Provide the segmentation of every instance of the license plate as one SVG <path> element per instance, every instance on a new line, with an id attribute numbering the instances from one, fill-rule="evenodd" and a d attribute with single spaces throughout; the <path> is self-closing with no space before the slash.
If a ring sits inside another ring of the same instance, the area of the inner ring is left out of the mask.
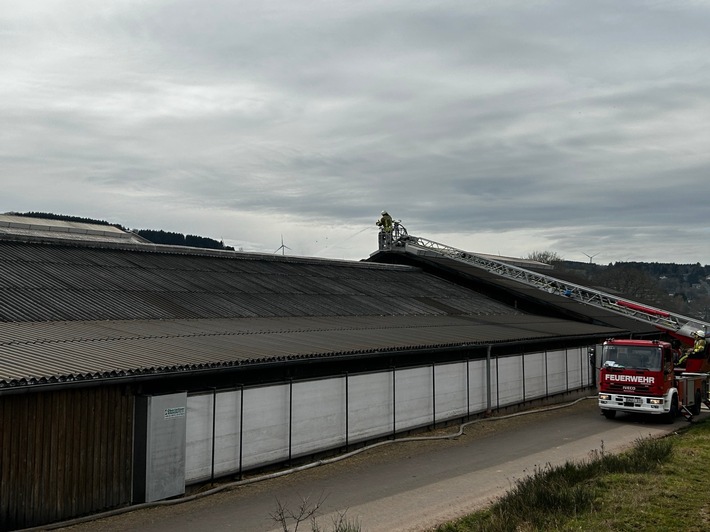
<path id="1" fill-rule="evenodd" d="M 642 404 L 643 400 L 642 398 L 638 397 L 626 397 L 624 400 L 625 403 L 638 404 Z"/>

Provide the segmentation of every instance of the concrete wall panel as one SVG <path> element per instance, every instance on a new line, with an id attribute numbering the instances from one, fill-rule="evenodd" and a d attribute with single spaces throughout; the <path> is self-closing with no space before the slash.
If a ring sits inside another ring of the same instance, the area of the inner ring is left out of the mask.
<path id="1" fill-rule="evenodd" d="M 265 465 L 287 459 L 289 455 L 289 384 L 258 388 L 248 388 L 244 390 L 243 448 L 243 468 Z"/>
<path id="2" fill-rule="evenodd" d="M 349 401 L 348 407 L 349 429 L 348 442 L 355 442 L 382 436 L 393 432 L 393 389 L 391 372 L 382 372 L 352 376 L 348 377 Z"/>
<path id="3" fill-rule="evenodd" d="M 243 393 L 239 390 L 221 392 L 217 394 L 216 407 L 215 452 L 215 476 L 221 475 L 240 470 L 241 397 Z"/>
<path id="4" fill-rule="evenodd" d="M 547 353 L 547 370 L 548 394 L 562 393 L 567 391 L 566 350 L 561 350 L 559 351 L 551 351 Z"/>
<path id="5" fill-rule="evenodd" d="M 186 482 L 198 480 L 209 479 L 212 473 L 213 401 L 213 394 L 190 395 L 187 400 L 186 451 Z"/>
<path id="6" fill-rule="evenodd" d="M 525 397 L 527 401 L 535 398 L 544 397 L 546 393 L 546 355 L 543 351 L 542 353 L 531 353 L 524 355 Z"/>
<path id="7" fill-rule="evenodd" d="M 435 366 L 436 403 L 436 420 L 453 418 L 467 415 L 467 387 L 466 362 L 446 364 Z"/>
<path id="8" fill-rule="evenodd" d="M 497 359 L 497 373 L 498 377 L 497 381 L 498 391 L 498 406 L 501 407 L 518 403 L 524 401 L 523 390 L 523 371 L 522 354 L 516 356 L 502 357 Z"/>
<path id="9" fill-rule="evenodd" d="M 433 424 L 432 366 L 420 367 L 397 371 L 395 376 L 396 412 L 396 424 L 397 430 L 403 430 Z"/>
<path id="10" fill-rule="evenodd" d="M 488 384 L 487 373 L 487 365 L 486 360 L 476 360 L 468 362 L 469 380 L 469 384 L 470 388 L 469 393 L 469 411 L 473 413 L 484 411 L 488 408 L 488 392 L 487 388 Z M 494 407 L 496 403 L 496 378 L 494 373 L 491 377 L 491 383 L 492 403 Z M 491 364 L 493 372 L 495 370 L 495 364 Z"/>
<path id="11" fill-rule="evenodd" d="M 299 382 L 293 384 L 292 455 L 297 456 L 335 447 L 346 444 L 346 402 L 345 398 L 346 390 L 345 377 L 313 381 Z"/>

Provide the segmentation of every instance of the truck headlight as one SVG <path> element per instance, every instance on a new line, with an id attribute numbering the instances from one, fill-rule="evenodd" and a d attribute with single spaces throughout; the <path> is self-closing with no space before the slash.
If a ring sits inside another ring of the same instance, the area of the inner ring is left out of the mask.
<path id="1" fill-rule="evenodd" d="M 610 400 L 612 395 L 604 393 L 600 393 L 599 395 L 599 399 L 602 400 Z"/>
<path id="2" fill-rule="evenodd" d="M 655 398 L 651 398 L 647 401 L 651 404 L 655 405 L 659 405 L 663 404 L 663 399 Z"/>

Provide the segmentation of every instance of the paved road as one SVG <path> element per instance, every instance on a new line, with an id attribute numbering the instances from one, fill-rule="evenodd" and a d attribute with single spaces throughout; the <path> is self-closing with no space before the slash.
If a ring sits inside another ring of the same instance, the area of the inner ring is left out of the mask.
<path id="1" fill-rule="evenodd" d="M 347 519 L 360 522 L 363 531 L 420 531 L 482 507 L 507 491 L 516 480 L 538 468 L 563 463 L 567 460 L 584 460 L 597 451 L 614 452 L 627 447 L 639 438 L 666 434 L 686 422 L 681 418 L 673 425 L 667 425 L 653 419 L 638 419 L 622 415 L 612 422 L 600 416 L 594 400 L 585 400 L 568 407 L 501 420 L 480 422 L 466 427 L 464 435 L 454 439 L 397 443 L 376 448 L 339 462 L 228 490 L 180 504 L 143 509 L 63 529 L 73 531 L 98 531 L 110 532 L 132 530 L 147 532 L 247 531 L 254 532 L 280 530 L 271 516 L 280 505 L 295 512 L 306 499 L 311 505 L 319 503 L 319 522 L 324 530 L 331 530 L 333 521 L 345 511 Z M 305 523 L 298 530 L 311 530 Z"/>

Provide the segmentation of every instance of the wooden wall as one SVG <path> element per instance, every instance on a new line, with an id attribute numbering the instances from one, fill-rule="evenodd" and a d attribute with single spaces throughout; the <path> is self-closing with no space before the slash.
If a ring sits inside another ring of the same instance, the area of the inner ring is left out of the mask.
<path id="1" fill-rule="evenodd" d="M 114 386 L 0 396 L 0 531 L 41 525 L 128 504 L 131 499 L 133 416 L 135 400 L 125 387 Z"/>

